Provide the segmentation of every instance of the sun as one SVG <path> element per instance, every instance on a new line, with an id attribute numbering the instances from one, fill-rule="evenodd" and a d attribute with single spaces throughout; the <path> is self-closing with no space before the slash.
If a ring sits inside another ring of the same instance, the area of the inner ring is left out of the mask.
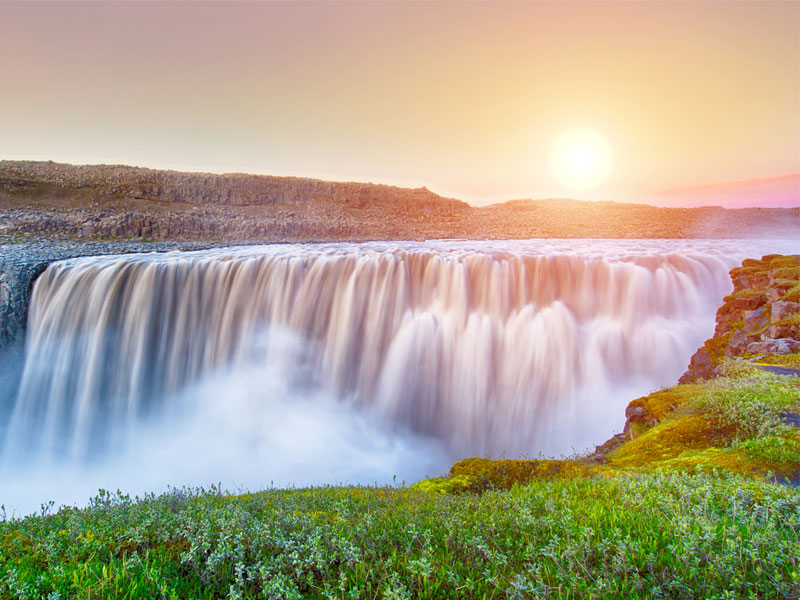
<path id="1" fill-rule="evenodd" d="M 597 132 L 589 129 L 574 129 L 564 133 L 557 139 L 551 154 L 551 167 L 556 177 L 569 189 L 579 191 L 585 191 L 596 187 L 608 177 L 611 167 L 611 153 L 610 148 L 605 138 Z"/>

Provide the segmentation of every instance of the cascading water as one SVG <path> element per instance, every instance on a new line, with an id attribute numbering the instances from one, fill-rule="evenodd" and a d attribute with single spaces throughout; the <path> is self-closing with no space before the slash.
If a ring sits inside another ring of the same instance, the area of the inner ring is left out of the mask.
<path id="1" fill-rule="evenodd" d="M 228 456 L 240 468 L 256 457 L 257 486 L 274 479 L 263 463 L 288 462 L 296 475 L 279 483 L 321 483 L 338 476 L 362 481 L 357 461 L 368 463 L 367 482 L 391 477 L 395 468 L 417 478 L 457 457 L 488 454 L 512 456 L 565 453 L 601 442 L 621 427 L 625 403 L 636 396 L 676 381 L 692 353 L 713 330 L 714 310 L 731 286 L 727 271 L 754 250 L 731 242 L 516 241 L 512 242 L 449 242 L 258 246 L 210 251 L 75 259 L 52 264 L 35 283 L 31 304 L 24 371 L 3 444 L 3 469 L 51 464 L 75 466 L 113 461 L 113 456 L 133 456 L 169 467 L 175 478 L 200 445 L 209 457 Z M 224 478 L 231 462 L 220 462 L 221 473 L 196 470 L 201 484 Z M 289 443 L 300 439 L 321 449 L 310 455 Z M 337 454 L 336 444 L 353 450 Z"/>

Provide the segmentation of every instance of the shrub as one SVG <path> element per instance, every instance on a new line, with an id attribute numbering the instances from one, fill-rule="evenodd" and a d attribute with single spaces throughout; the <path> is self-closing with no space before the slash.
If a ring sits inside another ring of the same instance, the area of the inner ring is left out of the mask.
<path id="1" fill-rule="evenodd" d="M 782 413 L 800 404 L 800 389 L 787 377 L 762 371 L 743 360 L 735 360 L 724 364 L 724 375 L 708 382 L 693 404 L 693 411 L 707 414 L 718 427 L 733 429 L 733 441 L 743 441 L 748 439 L 784 434 L 788 428 L 780 422 Z"/>

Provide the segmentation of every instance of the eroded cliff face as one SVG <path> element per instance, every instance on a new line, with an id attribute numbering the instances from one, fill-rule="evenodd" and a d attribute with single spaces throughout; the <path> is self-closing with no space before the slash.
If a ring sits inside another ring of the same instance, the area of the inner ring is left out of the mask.
<path id="1" fill-rule="evenodd" d="M 306 178 L 237 174 L 190 173 L 113 165 L 78 166 L 46 162 L 6 161 L 2 165 L 2 185 L 8 190 L 21 191 L 34 185 L 50 184 L 66 190 L 90 190 L 101 196 L 191 204 L 209 204 L 227 206 L 250 206 L 274 204 L 303 204 L 319 201 L 354 207 L 385 204 L 403 210 L 455 210 L 467 208 L 467 203 L 442 197 L 424 188 L 411 189 L 370 183 L 326 181 Z"/>
<path id="2" fill-rule="evenodd" d="M 768 355 L 786 356 L 800 351 L 800 256 L 766 255 L 759 260 L 751 259 L 745 260 L 741 266 L 730 271 L 735 291 L 723 299 L 723 305 L 717 310 L 715 334 L 693 356 L 688 370 L 680 379 L 681 384 L 711 377 L 718 373 L 720 364 L 725 358 L 742 357 L 755 362 Z"/>

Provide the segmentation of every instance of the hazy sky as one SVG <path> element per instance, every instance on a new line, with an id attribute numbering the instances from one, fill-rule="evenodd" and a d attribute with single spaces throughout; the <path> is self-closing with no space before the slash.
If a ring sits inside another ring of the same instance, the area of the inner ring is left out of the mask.
<path id="1" fill-rule="evenodd" d="M 0 158 L 50 159 L 76 163 L 123 163 L 184 170 L 233 171 L 370 181 L 419 186 L 474 202 L 554 195 L 629 200 L 663 189 L 800 172 L 800 2 L 756 2 L 426 3 L 149 3 L 0 2 Z M 613 156 L 610 177 L 595 190 L 579 194 L 566 191 L 552 173 L 549 156 L 559 135 L 578 126 L 604 135 Z"/>

